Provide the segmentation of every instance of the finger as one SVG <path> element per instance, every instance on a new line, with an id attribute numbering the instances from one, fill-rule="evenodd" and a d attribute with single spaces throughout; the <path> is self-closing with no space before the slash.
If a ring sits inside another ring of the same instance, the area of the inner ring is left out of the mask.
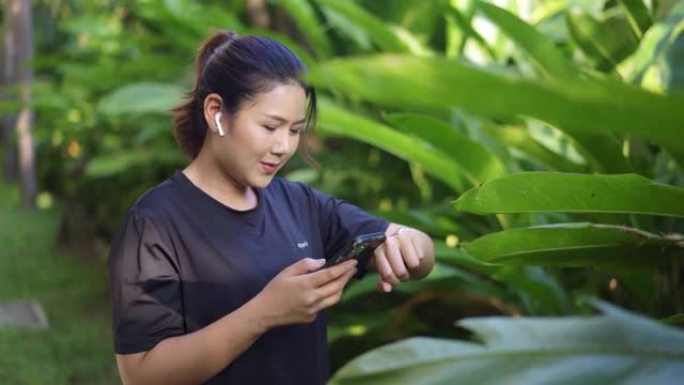
<path id="1" fill-rule="evenodd" d="M 385 243 L 386 245 L 386 258 L 390 265 L 394 274 L 399 280 L 404 281 L 408 280 L 409 276 L 399 247 L 399 243 L 396 237 L 389 237 Z"/>
<path id="2" fill-rule="evenodd" d="M 315 310 L 318 311 L 332 306 L 338 303 L 342 296 L 344 287 L 345 287 L 349 280 L 353 277 L 354 273 L 346 274 L 336 281 L 328 285 L 325 290 L 328 295 L 321 297 L 320 301 L 315 305 Z"/>
<path id="3" fill-rule="evenodd" d="M 385 245 L 378 247 L 375 251 L 375 261 L 377 270 L 383 280 L 391 283 L 398 284 L 400 281 L 395 275 L 387 259 L 385 252 Z"/>
<path id="4" fill-rule="evenodd" d="M 315 271 L 319 270 L 325 263 L 325 259 L 305 258 L 301 260 L 292 264 L 284 269 L 281 274 L 289 276 L 296 276 L 306 274 Z"/>
<path id="5" fill-rule="evenodd" d="M 324 285 L 316 289 L 317 296 L 322 299 L 326 298 L 340 291 L 342 291 L 351 279 L 356 273 L 356 269 L 352 269 L 336 279 L 327 283 Z"/>
<path id="6" fill-rule="evenodd" d="M 376 286 L 376 289 L 381 292 L 388 293 L 392 291 L 393 285 L 390 283 L 381 279 L 382 280 L 379 280 Z"/>
<path id="7" fill-rule="evenodd" d="M 408 269 L 412 270 L 420 266 L 420 260 L 417 253 L 415 245 L 413 244 L 412 237 L 407 235 L 405 236 L 399 236 L 397 237 L 400 244 L 401 255 L 403 259 L 405 265 Z"/>
<path id="8" fill-rule="evenodd" d="M 318 287 L 322 286 L 331 281 L 335 280 L 346 273 L 351 270 L 355 270 L 358 262 L 353 259 L 328 268 L 322 269 L 313 273 L 307 278 L 312 287 Z"/>

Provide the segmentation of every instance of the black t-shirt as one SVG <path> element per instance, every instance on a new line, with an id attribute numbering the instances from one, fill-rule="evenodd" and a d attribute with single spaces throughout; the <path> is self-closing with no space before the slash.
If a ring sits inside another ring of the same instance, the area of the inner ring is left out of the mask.
<path id="1" fill-rule="evenodd" d="M 177 171 L 173 176 L 141 197 L 130 210 L 111 246 L 108 262 L 113 309 L 113 327 L 115 351 L 120 354 L 148 351 L 163 339 L 196 331 L 237 309 L 260 292 L 269 281 L 286 267 L 303 258 L 330 258 L 357 234 L 385 231 L 389 223 L 367 213 L 355 206 L 322 193 L 306 185 L 275 178 L 267 188 L 257 189 L 258 203 L 254 210 L 236 211 L 214 199 L 197 187 L 181 172 Z M 324 384 L 328 378 L 328 356 L 325 313 L 321 312 L 314 323 L 284 326 L 271 330 L 262 336 L 246 351 L 206 384 Z"/>

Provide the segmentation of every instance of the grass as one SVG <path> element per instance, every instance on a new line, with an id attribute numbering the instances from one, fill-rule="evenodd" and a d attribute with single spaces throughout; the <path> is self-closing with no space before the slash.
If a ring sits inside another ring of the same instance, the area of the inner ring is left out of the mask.
<path id="1" fill-rule="evenodd" d="M 113 356 L 104 261 L 95 258 L 91 261 L 86 261 L 56 250 L 54 246 L 54 237 L 59 213 L 56 209 L 30 212 L 18 209 L 18 192 L 0 184 L 0 302 L 27 299 L 37 299 L 44 307 L 50 323 L 50 329 L 43 331 L 34 331 L 16 328 L 0 328 L 0 385 L 75 385 L 79 384 L 98 385 L 120 384 Z"/>

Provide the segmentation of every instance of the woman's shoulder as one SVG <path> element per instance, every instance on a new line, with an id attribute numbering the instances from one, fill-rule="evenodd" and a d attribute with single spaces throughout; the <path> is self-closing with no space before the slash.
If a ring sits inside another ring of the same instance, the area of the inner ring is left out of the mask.
<path id="1" fill-rule="evenodd" d="M 177 190 L 176 192 L 177 186 L 174 186 L 174 181 L 170 178 L 151 188 L 150 188 L 137 198 L 137 199 L 130 208 L 129 212 L 133 212 L 151 219 L 156 219 L 161 217 L 164 213 L 168 212 L 169 208 L 176 200 Z"/>

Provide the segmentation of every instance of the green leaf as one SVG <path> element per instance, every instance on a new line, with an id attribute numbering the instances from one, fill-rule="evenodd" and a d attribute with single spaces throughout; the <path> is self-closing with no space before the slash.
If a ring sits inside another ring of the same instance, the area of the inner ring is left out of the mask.
<path id="1" fill-rule="evenodd" d="M 507 37 L 514 41 L 532 60 L 536 66 L 546 74 L 550 76 L 561 77 L 570 77 L 576 74 L 576 70 L 571 62 L 561 51 L 557 49 L 553 41 L 546 36 L 541 34 L 533 27 L 506 10 L 483 1 L 478 1 L 477 6 L 480 11 L 503 31 Z"/>
<path id="2" fill-rule="evenodd" d="M 417 139 L 401 133 L 371 119 L 349 112 L 322 99 L 320 106 L 320 124 L 322 132 L 353 138 L 380 148 L 404 160 L 418 164 L 427 172 L 437 179 L 441 180 L 456 191 L 463 191 L 466 185 L 464 178 L 455 162 L 451 161 L 448 156 Z"/>
<path id="3" fill-rule="evenodd" d="M 604 21 L 598 21 L 587 13 L 577 8 L 566 13 L 566 22 L 571 35 L 580 48 L 589 56 L 597 60 L 600 69 L 607 70 L 611 69 L 628 56 L 637 48 L 638 43 L 627 24 L 624 20 L 617 18 L 610 18 Z"/>
<path id="4" fill-rule="evenodd" d="M 484 126 L 486 133 L 495 138 L 502 144 L 508 148 L 514 148 L 526 154 L 543 165 L 552 170 L 567 172 L 582 172 L 587 170 L 586 166 L 574 162 L 560 155 L 541 144 L 531 135 L 525 127 L 517 126 Z"/>
<path id="5" fill-rule="evenodd" d="M 453 21 L 464 34 L 459 41 L 458 48 L 454 47 L 449 50 L 458 50 L 459 54 L 461 54 L 467 41 L 466 38 L 472 38 L 492 59 L 496 59 L 496 53 L 490 45 L 473 27 L 471 23 L 472 21 L 472 12 L 469 13 L 469 17 L 467 17 L 460 11 L 452 6 L 445 6 L 445 13 L 448 21 Z M 452 33 L 447 37 L 450 39 L 457 37 L 456 34 Z"/>
<path id="6" fill-rule="evenodd" d="M 560 211 L 567 212 L 623 213 L 648 214 L 670 216 L 684 216 L 684 188 L 675 187 L 654 182 L 644 177 L 632 174 L 616 175 L 591 175 L 548 172 L 526 172 L 512 175 L 491 181 L 467 191 L 456 200 L 455 205 L 458 210 L 481 214 Z"/>
<path id="7" fill-rule="evenodd" d="M 531 385 L 546 384 L 552 379 L 554 384 L 571 384 L 604 385 L 634 383 L 657 385 L 668 385 L 676 383 L 684 376 L 684 333 L 680 330 L 605 304 L 598 304 L 603 313 L 599 316 L 552 318 L 522 318 L 492 317 L 465 319 L 458 324 L 472 331 L 481 343 L 421 337 L 413 338 L 381 347 L 356 358 L 339 370 L 331 380 L 330 385 L 343 385 L 410 384 L 414 385 L 477 384 L 493 384 L 502 382 Z"/>
<path id="8" fill-rule="evenodd" d="M 675 153 L 684 154 L 684 108 L 684 95 L 659 95 L 610 79 L 578 79 L 570 81 L 555 78 L 553 82 L 544 82 L 491 73 L 447 59 L 385 54 L 373 56 L 331 60 L 316 66 L 310 71 L 310 79 L 319 86 L 339 91 L 361 99 L 399 108 L 429 108 L 441 111 L 456 106 L 493 117 L 526 115 L 540 119 L 566 132 L 607 133 L 614 132 L 633 135 L 669 145 Z"/>
<path id="9" fill-rule="evenodd" d="M 294 20 L 300 32 L 305 35 L 315 49 L 317 56 L 322 57 L 330 57 L 332 52 L 332 47 L 326 33 L 323 28 L 323 23 L 320 22 L 316 16 L 313 8 L 308 0 L 281 0 L 276 3 L 283 7 Z"/>
<path id="10" fill-rule="evenodd" d="M 618 0 L 619 5 L 622 7 L 626 15 L 630 25 L 639 39 L 641 39 L 653 22 L 648 9 L 642 0 Z"/>
<path id="11" fill-rule="evenodd" d="M 435 241 L 435 258 L 440 263 L 466 269 L 484 277 L 488 277 L 513 289 L 521 298 L 522 302 L 527 303 L 530 311 L 534 312 L 537 308 L 549 313 L 568 313 L 570 306 L 567 295 L 554 277 L 538 266 L 502 265 L 488 262 L 473 256 L 463 247 L 449 248 L 443 242 Z"/>
<path id="12" fill-rule="evenodd" d="M 658 264 L 668 259 L 684 256 L 684 248 L 676 245 L 677 240 L 662 237 L 635 229 L 619 226 L 579 223 L 515 229 L 488 234 L 475 240 L 466 246 L 467 251 L 478 258 L 491 263 L 506 263 L 511 262 L 528 264 L 574 266 L 589 266 L 609 264 L 616 264 L 626 267 L 640 265 Z"/>
<path id="13" fill-rule="evenodd" d="M 136 114 L 147 113 L 168 114 L 171 108 L 180 103 L 183 95 L 182 89 L 178 86 L 169 84 L 142 82 L 144 83 L 135 83 L 119 88 L 101 99 L 97 107 L 98 111 L 105 114 L 110 115 Z"/>
<path id="14" fill-rule="evenodd" d="M 393 30 L 383 21 L 351 1 L 327 0 L 315 0 L 321 7 L 342 16 L 362 30 L 366 32 L 366 34 L 378 47 L 384 51 L 393 52 L 410 52 L 408 45 L 401 39 L 397 33 Z"/>
<path id="15" fill-rule="evenodd" d="M 660 321 L 666 324 L 676 325 L 680 325 L 684 324 L 684 313 L 680 313 L 665 318 Z"/>
<path id="16" fill-rule="evenodd" d="M 633 68 L 627 77 L 638 83 L 640 83 L 647 69 L 667 52 L 684 27 L 684 3 L 678 3 L 665 19 L 653 25 L 645 34 L 638 48 L 631 58 Z"/>
<path id="17" fill-rule="evenodd" d="M 107 177 L 122 173 L 128 172 L 132 169 L 150 164 L 181 164 L 185 159 L 179 152 L 175 151 L 171 152 L 151 151 L 139 151 L 130 151 L 113 154 L 100 154 L 90 160 L 85 170 L 85 176 L 93 178 L 98 178 Z"/>
<path id="18" fill-rule="evenodd" d="M 616 138 L 604 133 L 598 133 L 594 134 L 588 133 L 574 133 L 571 135 L 578 144 L 578 149 L 584 157 L 590 160 L 596 171 L 604 173 L 624 173 L 633 172 L 633 168 L 628 160 L 623 154 L 621 144 Z"/>
<path id="19" fill-rule="evenodd" d="M 441 121 L 425 115 L 405 113 L 386 114 L 385 119 L 392 125 L 407 131 L 411 134 L 422 139 L 435 148 L 450 156 L 473 184 L 478 184 L 505 175 L 504 165 L 486 148 L 479 143 L 462 135 L 452 127 Z"/>

